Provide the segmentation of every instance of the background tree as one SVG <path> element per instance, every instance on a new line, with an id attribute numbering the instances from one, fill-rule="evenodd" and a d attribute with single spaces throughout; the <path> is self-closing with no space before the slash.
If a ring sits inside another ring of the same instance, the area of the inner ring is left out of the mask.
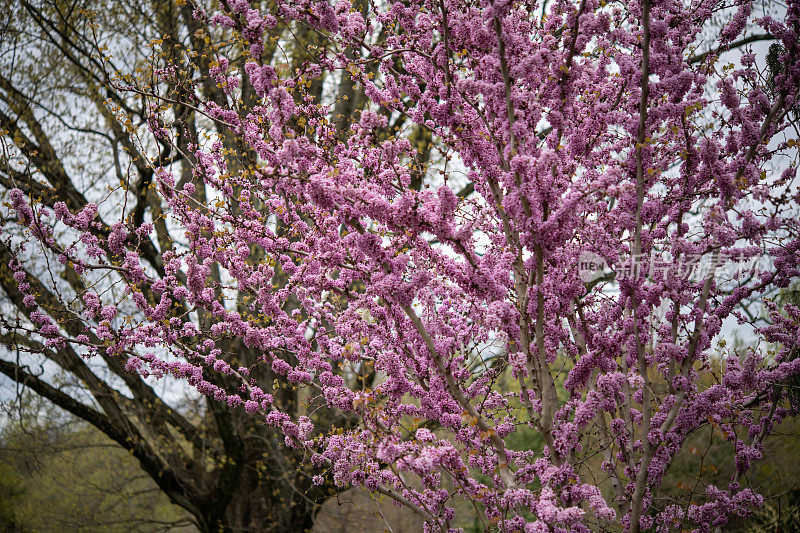
<path id="1" fill-rule="evenodd" d="M 8 489 L 3 493 L 4 531 L 32 532 L 37 531 L 100 531 L 119 532 L 196 531 L 190 524 L 187 513 L 169 502 L 150 477 L 145 474 L 131 455 L 89 424 L 59 412 L 28 393 L 23 406 L 8 415 L 0 435 L 0 485 Z"/>
<path id="2" fill-rule="evenodd" d="M 42 123 L 50 111 L 29 89 L 32 80 L 12 68 L 4 83 L 8 210 L 0 256 L 0 283 L 14 307 L 5 320 L 7 346 L 56 364 L 82 381 L 85 389 L 60 389 L 19 359 L 0 361 L 0 371 L 95 425 L 131 451 L 170 499 L 193 514 L 201 527 L 307 528 L 319 502 L 341 488 L 357 484 L 406 506 L 437 530 L 455 524 L 455 495 L 480 509 L 481 527 L 512 531 L 718 527 L 762 504 L 744 475 L 762 454 L 764 439 L 793 408 L 786 386 L 799 372 L 800 308 L 763 303 L 773 322 L 754 333 L 780 347 L 774 354 L 758 348 L 714 366 L 712 343 L 730 317 L 749 321 L 744 309 L 771 287 L 786 287 L 798 274 L 795 110 L 800 83 L 800 8 L 791 1 L 785 13 L 756 17 L 752 2 L 515 2 L 277 3 L 256 8 L 240 0 L 215 7 L 156 3 L 149 12 L 159 28 L 110 45 L 101 21 L 121 15 L 54 4 L 21 7 L 42 41 L 57 49 L 80 76 L 79 97 L 104 117 L 116 185 L 104 179 L 79 182 Z M 729 442 L 736 470 L 683 505 L 656 498 L 677 453 L 709 424 Z M 198 428 L 153 391 L 152 376 L 184 380 L 207 398 L 207 421 Z M 748 52 L 732 65 L 717 64 L 720 52 L 764 38 L 779 41 L 778 61 L 768 66 Z M 773 260 L 748 279 L 722 277 L 724 259 L 748 260 L 763 255 Z M 587 281 L 580 270 L 587 251 L 615 266 L 613 272 Z M 542 448 L 514 449 L 514 435 L 524 427 L 541 435 Z M 712 39 L 708 34 L 720 12 L 732 16 Z M 703 260 L 710 265 L 699 277 L 682 270 Z M 46 57 L 40 47 L 27 48 L 30 63 Z M 18 65 L 20 46 L 9 46 L 9 65 Z M 116 376 L 111 383 L 87 361 Z M 131 44 L 150 43 L 152 54 Z"/>

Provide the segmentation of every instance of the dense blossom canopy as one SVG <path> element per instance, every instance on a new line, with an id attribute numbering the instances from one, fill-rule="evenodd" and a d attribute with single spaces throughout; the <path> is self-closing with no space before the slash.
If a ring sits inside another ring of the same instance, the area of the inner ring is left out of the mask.
<path id="1" fill-rule="evenodd" d="M 588 531 L 607 527 L 710 530 L 760 506 L 762 497 L 742 483 L 742 476 L 761 455 L 763 440 L 791 410 L 788 381 L 799 374 L 800 309 L 758 298 L 797 279 L 800 256 L 796 179 L 798 91 L 800 87 L 800 5 L 791 0 L 782 19 L 759 15 L 749 0 L 518 1 L 411 0 L 368 3 L 280 0 L 262 12 L 244 0 L 222 1 L 219 12 L 193 11 L 198 23 L 245 43 L 246 60 L 233 65 L 220 45 L 207 78 L 187 76 L 184 56 L 154 60 L 152 75 L 181 89 L 164 96 L 123 78 L 114 83 L 150 102 L 148 125 L 155 143 L 174 144 L 172 102 L 193 108 L 205 122 L 244 140 L 243 164 L 231 165 L 231 144 L 212 132 L 192 146 L 193 179 L 184 179 L 153 157 L 154 183 L 169 225 L 182 231 L 184 240 L 153 263 L 142 256 L 158 235 L 156 215 L 135 212 L 99 233 L 98 204 L 42 206 L 21 189 L 11 189 L 8 204 L 24 231 L 3 236 L 17 258 L 11 265 L 31 321 L 26 327 L 54 351 L 69 346 L 89 358 L 96 354 L 124 356 L 130 373 L 171 375 L 273 427 L 316 468 L 315 484 L 356 485 L 391 498 L 422 516 L 431 532 L 451 528 L 456 500 L 474 501 L 485 523 L 502 531 Z M 704 485 L 685 502 L 658 497 L 672 460 L 691 434 L 709 424 L 732 443 L 737 468 L 725 486 Z M 86 286 L 68 316 L 52 316 L 33 288 L 26 264 L 41 247 L 82 278 Z M 347 101 L 307 93 L 322 73 L 350 78 L 366 100 L 357 123 L 341 129 L 336 118 Z M 298 70 L 279 60 L 281 44 L 270 36 L 278 25 L 310 27 L 320 36 Z M 736 317 L 766 343 L 737 357 L 717 358 L 715 338 Z M 293 417 L 274 402 L 275 389 L 252 377 L 258 365 L 306 396 L 307 414 Z M 756 31 L 773 39 L 773 66 L 761 64 L 747 47 L 728 64 L 719 57 Z M 242 366 L 220 343 L 234 337 L 261 356 L 254 366 Z M 344 414 L 340 430 L 318 427 L 314 413 L 321 406 Z M 769 257 L 747 276 L 729 276 L 728 265 Z M 609 266 L 587 278 L 581 264 L 587 256 Z M 541 436 L 541 444 L 511 445 L 526 428 Z M 125 293 L 104 291 L 107 276 L 124 281 Z M 203 84 L 220 86 L 225 98 L 204 98 Z M 763 328 L 747 312 L 770 316 Z M 418 157 L 433 146 L 430 165 Z"/>

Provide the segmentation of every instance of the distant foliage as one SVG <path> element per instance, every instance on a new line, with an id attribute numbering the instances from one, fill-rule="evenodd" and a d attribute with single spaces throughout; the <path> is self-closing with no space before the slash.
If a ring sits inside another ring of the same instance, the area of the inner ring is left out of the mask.
<path id="1" fill-rule="evenodd" d="M 23 421 L 7 421 L 0 434 L 0 527 L 0 531 L 25 533 L 43 531 L 83 532 L 87 531 L 134 532 L 180 531 L 190 524 L 185 512 L 171 504 L 149 477 L 143 475 L 132 457 L 91 426 L 44 410 L 36 415 L 32 414 Z"/>

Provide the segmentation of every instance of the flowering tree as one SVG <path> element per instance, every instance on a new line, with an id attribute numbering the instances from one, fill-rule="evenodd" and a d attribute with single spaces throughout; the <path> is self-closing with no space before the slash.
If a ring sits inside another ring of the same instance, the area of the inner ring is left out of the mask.
<path id="1" fill-rule="evenodd" d="M 183 52 L 191 57 L 196 75 L 209 75 L 211 47 L 224 45 L 223 37 L 192 16 L 193 7 L 159 0 L 147 5 L 136 0 L 111 3 L 92 0 L 0 0 L 0 12 L 11 15 L 0 22 L 0 188 L 7 207 L 12 189 L 19 189 L 36 210 L 63 202 L 72 213 L 98 208 L 87 230 L 100 241 L 107 262 L 114 264 L 120 258 L 106 246 L 116 221 L 137 227 L 146 221 L 155 227 L 155 239 L 122 242 L 126 250 L 136 250 L 153 276 L 165 276 L 162 253 L 182 246 L 182 231 L 163 215 L 167 208 L 152 185 L 155 163 L 168 165 L 190 183 L 201 184 L 190 172 L 195 160 L 188 147 L 207 126 L 193 109 L 174 101 L 174 146 L 151 145 L 146 141 L 147 100 L 120 88 L 119 79 L 135 79 L 168 95 L 177 89 L 147 75 L 152 43 L 160 43 L 156 53 L 172 58 Z M 123 280 L 109 271 L 88 272 L 40 246 L 18 248 L 27 238 L 14 210 L 3 211 L 0 251 L 0 316 L 2 320 L 1 342 L 10 349 L 0 352 L 0 372 L 71 414 L 93 424 L 135 457 L 146 475 L 175 503 L 188 511 L 201 532 L 309 530 L 319 503 L 339 489 L 330 484 L 312 485 L 313 467 L 305 461 L 303 451 L 281 446 L 284 437 L 241 409 L 188 391 L 167 377 L 159 381 L 127 370 L 128 352 L 89 351 L 86 344 L 72 343 L 57 348 L 47 346 L 35 325 L 45 315 L 53 317 L 71 337 L 84 333 L 95 346 L 105 343 L 92 331 L 85 332 L 76 318 L 88 289 L 120 310 L 106 325 L 113 331 L 130 324 L 125 316 L 138 313 L 124 297 Z M 240 337 L 217 338 L 216 346 L 247 367 L 259 360 L 259 352 L 244 345 Z M 309 30 L 291 31 L 284 25 L 281 47 L 299 67 L 305 56 L 299 52 L 312 38 Z M 292 389 L 285 387 L 274 394 L 275 404 L 288 414 L 306 408 Z M 62 225 L 53 226 L 54 236 L 70 243 L 79 236 Z M 210 82 L 201 89 L 211 99 L 225 98 L 222 89 Z M 0 406 L 7 407 L 14 392 L 4 377 Z M 349 421 L 330 411 L 327 426 L 346 427 Z M 259 378 L 267 391 L 275 378 L 265 368 Z M 219 386 L 225 385 L 225 375 L 209 372 L 206 377 Z M 24 268 L 27 276 L 19 283 L 10 265 Z M 322 411 L 313 414 L 318 427 L 326 424 Z M 224 142 L 237 147 L 237 138 L 229 134 Z M 187 311 L 174 308 L 169 315 L 180 317 Z M 227 52 L 236 65 L 235 48 Z"/>
<path id="2" fill-rule="evenodd" d="M 152 179 L 117 194 L 124 200 L 153 194 L 158 201 L 117 209 L 114 224 L 101 221 L 102 202 L 34 201 L 36 189 L 8 185 L 12 218 L 6 224 L 1 253 L 10 270 L 3 287 L 28 318 L 14 325 L 27 350 L 123 362 L 127 372 L 179 378 L 252 424 L 264 423 L 311 477 L 305 490 L 356 485 L 390 498 L 421 516 L 431 531 L 455 527 L 454 500 L 474 502 L 486 527 L 506 531 L 679 528 L 711 529 L 762 504 L 744 477 L 774 426 L 796 407 L 790 400 L 791 384 L 799 372 L 800 309 L 763 300 L 768 326 L 753 319 L 754 300 L 799 276 L 800 249 L 795 178 L 800 57 L 800 5 L 791 1 L 780 17 L 754 13 L 754 3 L 643 1 L 472 2 L 441 0 L 376 3 L 277 2 L 259 10 L 246 1 L 221 1 L 218 11 L 192 6 L 192 31 L 171 44 L 156 42 L 156 53 L 136 79 L 121 75 L 108 83 L 144 102 L 151 141 L 139 141 L 137 155 Z M 710 424 L 730 443 L 736 466 L 726 486 L 698 484 L 677 495 L 658 490 L 687 437 Z M 730 318 L 754 325 L 754 335 L 776 346 L 716 361 L 713 344 Z M 33 275 L 33 249 L 69 270 L 73 288 L 61 294 Z M 745 49 L 734 65 L 718 61 L 723 52 L 763 39 L 773 40 L 769 64 Z M 747 261 L 770 257 L 748 276 L 726 277 L 727 260 Z M 541 435 L 541 447 L 512 446 L 513 436 L 527 429 Z M 286 34 L 304 34 L 301 60 L 286 53 Z M 188 38 L 209 41 L 203 54 L 179 43 Z M 179 154 L 189 171 L 176 172 L 171 154 Z M 24 151 L 26 136 L 20 128 L 11 134 Z M 718 32 L 713 22 L 719 12 L 730 16 Z M 2 366 L 8 376 L 20 376 L 20 367 Z M 27 157 L 53 186 L 48 171 Z"/>

